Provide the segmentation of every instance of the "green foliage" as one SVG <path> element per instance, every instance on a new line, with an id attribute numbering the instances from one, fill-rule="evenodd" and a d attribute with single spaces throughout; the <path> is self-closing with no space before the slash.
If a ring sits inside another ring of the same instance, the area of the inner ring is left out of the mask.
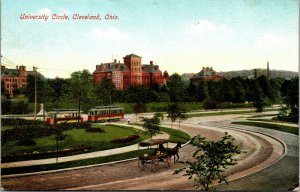
<path id="1" fill-rule="evenodd" d="M 76 149 L 76 151 L 68 150 L 64 152 L 59 154 L 59 156 L 75 155 L 77 154 L 89 152 L 109 149 L 122 147 L 134 144 L 143 140 L 144 140 L 150 137 L 142 131 L 129 127 L 110 125 L 101 126 L 99 127 L 106 132 L 102 133 L 86 132 L 84 127 L 80 128 L 64 130 L 63 133 L 65 135 L 64 140 L 59 142 L 59 150 L 68 149 Z M 29 157 L 27 156 L 15 158 L 11 158 L 15 161 L 14 159 L 19 160 L 25 160 L 41 158 L 47 158 L 56 157 L 56 154 L 48 153 L 48 151 L 56 151 L 56 139 L 55 135 L 39 138 L 32 138 L 36 142 L 36 146 L 16 146 L 16 141 L 9 141 L 2 146 L 2 157 L 9 155 L 22 155 L 25 153 L 32 153 L 36 151 L 42 155 Z M 139 139 L 125 143 L 111 143 L 110 141 L 115 138 L 120 138 L 135 134 L 141 135 Z M 93 128 L 98 128 L 100 125 L 94 125 Z M 89 147 L 87 152 L 82 150 L 87 148 L 85 147 Z"/>
<path id="2" fill-rule="evenodd" d="M 184 113 L 186 113 L 186 109 L 177 103 L 173 103 L 168 106 L 167 111 L 168 116 L 167 117 L 171 119 L 171 126 L 172 128 L 172 123 L 176 121 L 177 119 L 182 120 L 184 120 L 188 118 L 188 116 Z"/>
<path id="3" fill-rule="evenodd" d="M 95 95 L 97 102 L 103 105 L 109 105 L 115 101 L 117 100 L 118 91 L 114 85 L 108 80 L 104 78 L 102 79 L 101 79 L 100 83 L 95 86 Z"/>
<path id="4" fill-rule="evenodd" d="M 177 174 L 184 171 L 184 176 L 188 176 L 188 179 L 193 179 L 196 189 L 199 189 L 207 191 L 214 188 L 210 186 L 214 180 L 218 180 L 219 183 L 224 182 L 228 184 L 225 176 L 221 174 L 228 168 L 226 167 L 234 165 L 238 162 L 233 156 L 240 153 L 239 149 L 234 143 L 234 138 L 226 133 L 220 140 L 216 141 L 211 141 L 207 140 L 199 135 L 192 138 L 191 143 L 192 145 L 197 147 L 196 151 L 193 155 L 196 161 L 186 161 L 185 163 L 188 167 L 176 170 L 174 174 Z"/>
<path id="5" fill-rule="evenodd" d="M 34 102 L 35 92 L 35 76 L 30 74 L 27 77 L 27 85 L 24 91 L 26 96 L 29 100 L 29 102 Z M 44 77 L 39 74 L 37 74 L 36 81 L 37 93 L 43 93 L 45 82 Z M 39 94 L 37 96 L 37 100 L 40 104 L 42 101 L 42 96 L 43 95 Z"/>
<path id="6" fill-rule="evenodd" d="M 264 108 L 265 104 L 263 99 L 258 99 L 260 100 L 254 101 L 253 105 L 256 109 L 256 112 L 262 112 Z"/>
<path id="7" fill-rule="evenodd" d="M 188 134 L 182 131 L 174 129 L 164 127 L 160 127 L 161 131 L 167 133 L 170 137 L 168 139 L 169 142 L 176 143 L 184 143 L 188 142 L 191 138 Z"/>
<path id="8" fill-rule="evenodd" d="M 172 75 L 171 74 L 169 81 L 167 83 L 168 91 L 169 97 L 170 95 L 170 100 L 173 102 L 181 102 L 186 100 L 188 96 L 186 91 L 186 88 L 183 81 L 182 82 L 181 76 L 176 73 Z"/>
<path id="9" fill-rule="evenodd" d="M 155 114 L 152 118 L 142 117 L 142 120 L 140 121 L 144 122 L 143 127 L 150 136 L 151 134 L 151 138 L 152 137 L 157 134 L 160 133 L 160 128 L 159 126 L 160 122 L 160 118 L 158 114 Z"/>
<path id="10" fill-rule="evenodd" d="M 30 111 L 29 104 L 27 99 L 1 99 L 1 109 L 2 109 L 1 113 L 4 114 L 28 114 Z"/>
<path id="11" fill-rule="evenodd" d="M 91 123 L 65 123 L 54 125 L 47 125 L 40 122 L 40 123 L 33 121 L 26 121 L 28 120 L 23 121 L 19 119 L 15 123 L 15 124 L 14 128 L 1 131 L 1 143 L 4 144 L 9 141 L 23 140 L 27 140 L 29 139 L 47 137 L 53 135 L 58 135 L 58 137 L 61 137 L 61 132 L 64 131 L 73 129 L 78 128 L 87 128 L 91 127 Z M 4 122 L 7 126 L 8 124 L 12 125 L 11 123 Z M 24 124 L 20 126 L 20 122 L 24 122 Z M 9 120 L 4 120 L 7 121 Z M 29 124 L 32 123 L 34 124 Z"/>
<path id="12" fill-rule="evenodd" d="M 205 109 L 218 109 L 219 107 L 218 108 L 218 103 L 215 99 L 209 98 L 207 99 L 205 99 L 203 103 L 204 110 Z"/>
<path id="13" fill-rule="evenodd" d="M 284 98 L 284 101 L 290 112 L 288 116 L 289 117 L 285 119 L 288 121 L 294 122 L 298 123 L 299 121 L 299 77 L 296 77 L 290 80 L 287 80 L 282 84 L 281 91 Z"/>

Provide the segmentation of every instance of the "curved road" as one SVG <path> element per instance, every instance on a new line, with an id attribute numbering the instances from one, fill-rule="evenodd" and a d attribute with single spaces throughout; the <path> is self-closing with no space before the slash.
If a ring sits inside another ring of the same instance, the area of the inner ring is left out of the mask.
<path id="1" fill-rule="evenodd" d="M 247 175 L 246 177 L 230 181 L 228 185 L 219 185 L 216 189 L 223 190 L 246 190 L 287 190 L 293 185 L 298 182 L 298 136 L 293 135 L 276 131 L 244 126 L 230 125 L 230 120 L 241 115 L 227 115 L 225 116 L 213 117 L 191 118 L 181 125 L 181 128 L 192 135 L 200 134 L 211 139 L 216 139 L 221 137 L 224 131 L 226 131 L 235 137 L 237 142 L 246 153 L 242 154 L 238 156 L 240 163 L 230 168 L 226 173 L 232 179 Z M 173 164 L 168 169 L 162 164 L 158 171 L 154 173 L 149 171 L 142 171 L 138 169 L 136 160 L 123 163 L 94 167 L 75 170 L 22 177 L 2 179 L 2 188 L 10 190 L 56 190 L 60 189 L 75 190 L 97 190 L 120 189 L 133 190 L 138 189 L 142 190 L 147 189 L 193 189 L 193 183 L 185 177 L 178 175 L 172 175 L 175 169 L 179 168 L 181 164 Z M 191 159 L 191 155 L 195 149 L 192 146 L 188 145 L 180 150 L 181 161 Z M 274 139 L 267 136 L 256 133 L 248 132 L 245 130 L 252 130 L 273 135 L 286 143 L 287 151 L 284 151 L 281 143 Z M 278 161 L 271 166 L 266 167 L 274 161 Z"/>

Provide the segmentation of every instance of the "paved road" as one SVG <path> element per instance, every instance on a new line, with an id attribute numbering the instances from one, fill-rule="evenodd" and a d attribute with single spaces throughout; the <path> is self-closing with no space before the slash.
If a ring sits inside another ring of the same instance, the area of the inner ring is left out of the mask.
<path id="1" fill-rule="evenodd" d="M 280 191 L 287 191 L 292 186 L 299 183 L 299 137 L 295 135 L 287 133 L 277 131 L 273 130 L 251 127 L 243 126 L 242 128 L 253 130 L 265 133 L 270 134 L 282 140 L 287 145 L 287 150 L 285 156 L 280 160 L 271 166 L 258 172 L 243 178 L 238 179 L 230 182 L 229 185 L 219 185 L 216 189 L 223 190 L 257 190 Z M 236 126 L 240 129 L 241 127 Z"/>
<path id="2" fill-rule="evenodd" d="M 173 164 L 170 168 L 166 168 L 162 165 L 156 173 L 138 170 L 136 161 L 131 161 L 126 163 L 104 166 L 54 173 L 24 177 L 6 179 L 2 179 L 2 184 L 5 189 L 18 190 L 54 190 L 58 189 L 81 190 L 116 189 L 193 189 L 192 182 L 186 179 L 188 178 L 172 175 L 173 171 L 181 165 Z M 200 133 L 213 139 L 222 136 L 222 132 L 226 130 L 235 136 L 240 143 L 248 153 L 241 157 L 241 161 L 246 161 L 246 167 L 239 167 L 241 164 L 230 169 L 228 173 L 240 172 L 244 173 L 254 171 L 251 167 L 261 168 L 267 165 L 261 165 L 263 161 L 269 163 L 277 159 L 281 152 L 279 146 L 268 138 L 260 137 L 255 134 L 252 134 L 230 130 L 230 122 L 236 115 L 227 116 L 194 118 L 189 119 L 184 127 L 181 128 L 193 135 Z M 241 181 L 238 185 L 239 180 L 232 181 L 229 186 L 219 186 L 218 189 L 239 189 L 248 189 L 244 182 L 248 183 L 247 177 L 252 177 L 251 175 L 244 178 L 247 181 Z M 298 159 L 298 144 L 298 137 L 289 134 L 283 137 L 291 142 L 286 145 L 295 145 L 294 153 L 296 159 Z M 181 157 L 190 158 L 193 151 L 193 147 L 189 146 L 181 150 Z M 275 189 L 272 184 L 274 180 L 269 177 L 267 178 L 262 175 L 265 178 L 263 188 L 259 189 Z M 272 166 L 265 170 L 269 170 L 270 174 L 278 174 L 272 170 Z M 279 176 L 278 181 L 283 181 L 286 177 L 286 175 Z M 292 178 L 285 186 L 290 186 L 295 179 Z M 237 127 L 232 128 L 252 129 L 245 126 Z M 269 149 L 273 150 L 277 156 L 272 156 Z M 299 175 L 294 172 L 291 177 L 296 177 Z M 259 147 L 259 154 L 253 149 Z M 255 180 L 250 180 L 249 186 L 251 186 Z M 290 169 L 297 168 L 292 163 Z M 287 159 L 285 160 L 295 162 L 295 159 Z M 286 135 L 279 132 L 279 136 Z M 288 140 L 293 136 L 295 140 Z M 285 190 L 287 188 L 282 186 Z M 245 187 L 239 188 L 241 186 Z"/>

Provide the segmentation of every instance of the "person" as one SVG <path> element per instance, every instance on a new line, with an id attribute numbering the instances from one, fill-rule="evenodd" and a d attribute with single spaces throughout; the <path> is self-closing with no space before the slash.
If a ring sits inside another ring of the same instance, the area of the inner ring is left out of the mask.
<path id="1" fill-rule="evenodd" d="M 126 120 L 128 121 L 128 124 L 130 124 L 130 119 Z"/>
<path id="2" fill-rule="evenodd" d="M 164 144 L 159 144 L 159 150 L 162 152 L 166 151 L 165 150 L 164 146 L 162 145 Z"/>

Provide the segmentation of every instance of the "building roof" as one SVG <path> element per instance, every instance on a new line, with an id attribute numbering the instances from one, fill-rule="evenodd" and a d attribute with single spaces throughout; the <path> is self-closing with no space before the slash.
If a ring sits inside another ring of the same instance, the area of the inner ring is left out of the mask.
<path id="1" fill-rule="evenodd" d="M 212 80 L 222 79 L 223 77 L 224 76 L 220 76 L 215 70 L 214 71 L 212 67 L 208 68 L 210 67 L 203 67 L 201 71 L 190 78 L 190 79 L 194 80 L 199 79 L 214 79 Z"/>
<path id="2" fill-rule="evenodd" d="M 19 76 L 19 71 L 15 69 L 6 69 L 8 68 L 4 69 L 5 70 L 1 71 L 1 77 L 10 76 Z"/>
<path id="3" fill-rule="evenodd" d="M 139 56 L 134 54 L 128 54 L 130 55 L 127 55 L 123 58 L 127 58 L 136 57 L 143 58 Z"/>
<path id="4" fill-rule="evenodd" d="M 129 68 L 123 63 L 110 62 L 108 63 L 102 63 L 99 65 L 97 65 L 95 71 L 92 73 L 105 72 L 109 72 L 118 71 L 129 72 Z M 161 73 L 161 70 L 160 70 L 158 65 L 144 64 L 142 64 L 142 72 L 153 73 Z M 101 67 L 103 67 L 102 69 L 101 71 Z"/>

